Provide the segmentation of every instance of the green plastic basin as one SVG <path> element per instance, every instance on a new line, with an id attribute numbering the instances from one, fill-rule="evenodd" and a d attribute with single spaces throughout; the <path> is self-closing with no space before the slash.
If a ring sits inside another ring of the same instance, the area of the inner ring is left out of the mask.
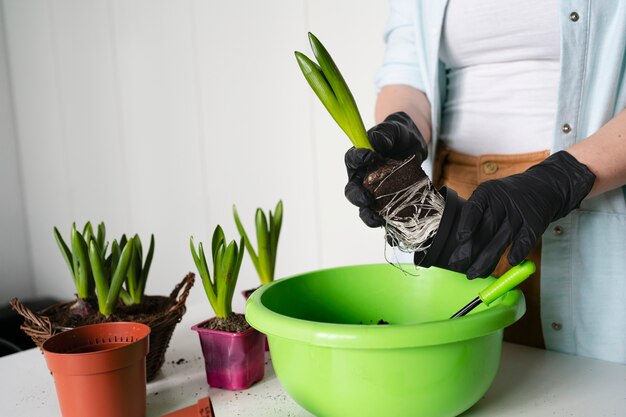
<path id="1" fill-rule="evenodd" d="M 494 279 L 490 278 L 468 281 L 463 275 L 438 268 L 418 269 L 411 265 L 403 265 L 404 269 L 418 276 L 407 275 L 392 265 L 383 264 L 345 267 L 316 271 L 276 281 L 255 291 L 246 304 L 246 317 L 251 326 L 267 335 L 274 369 L 278 379 L 288 394 L 305 409 L 320 417 L 372 416 L 415 417 L 456 416 L 475 404 L 487 390 L 494 379 L 500 360 L 503 328 L 517 321 L 525 312 L 524 298 L 519 290 L 510 291 L 487 307 L 482 305 L 464 317 L 453 319 L 448 318 L 470 301 Z M 387 321 L 390 325 L 377 325 L 380 320 Z"/>

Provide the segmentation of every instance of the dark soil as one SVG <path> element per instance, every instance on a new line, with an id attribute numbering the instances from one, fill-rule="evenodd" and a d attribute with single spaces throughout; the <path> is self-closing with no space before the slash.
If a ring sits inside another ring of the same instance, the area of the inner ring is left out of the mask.
<path id="1" fill-rule="evenodd" d="M 412 185 L 427 177 L 416 157 L 400 168 L 399 167 L 409 159 L 404 160 L 382 159 L 372 166 L 372 170 L 367 174 L 363 182 L 364 187 L 373 194 L 376 199 L 374 207 L 376 211 L 380 213 L 393 198 L 395 193 Z M 415 207 L 409 206 L 398 214 L 402 217 L 413 217 L 415 213 Z"/>
<path id="2" fill-rule="evenodd" d="M 162 314 L 165 314 L 171 306 L 172 301 L 168 297 L 162 296 L 145 296 L 141 305 L 128 306 L 120 305 L 113 314 L 108 317 L 101 315 L 98 311 L 97 301 L 94 298 L 86 301 L 91 306 L 87 307 L 83 305 L 77 310 L 77 302 L 57 305 L 43 311 L 39 314 L 49 317 L 54 326 L 71 328 L 91 324 L 118 321 L 129 321 L 143 323 L 147 323 Z M 86 310 L 93 311 L 91 315 L 75 314 L 78 311 L 84 311 Z M 86 303 L 82 299 L 80 304 Z"/>
<path id="3" fill-rule="evenodd" d="M 380 325 L 389 325 L 390 323 L 382 319 L 381 319 L 375 324 Z M 359 324 L 364 324 L 363 321 L 360 321 Z M 374 323 L 371 321 L 368 324 Z"/>
<path id="4" fill-rule="evenodd" d="M 202 324 L 200 327 L 205 328 L 211 330 L 218 330 L 233 333 L 242 332 L 250 328 L 250 326 L 245 319 L 245 315 L 236 313 L 234 313 L 226 318 L 221 318 L 215 317 Z"/>

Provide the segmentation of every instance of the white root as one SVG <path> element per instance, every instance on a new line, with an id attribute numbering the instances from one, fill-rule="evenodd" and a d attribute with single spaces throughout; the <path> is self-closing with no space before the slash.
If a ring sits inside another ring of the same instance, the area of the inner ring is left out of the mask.
<path id="1" fill-rule="evenodd" d="M 437 232 L 445 204 L 444 198 L 437 191 L 428 177 L 424 177 L 421 181 L 390 194 L 378 196 L 377 199 L 391 197 L 391 199 L 379 213 L 386 223 L 385 227 L 388 240 L 396 246 L 400 251 L 409 253 L 426 251 L 430 246 L 433 238 Z M 404 165 L 404 163 L 391 173 L 381 184 Z M 413 213 L 410 218 L 399 214 L 405 212 Z"/>

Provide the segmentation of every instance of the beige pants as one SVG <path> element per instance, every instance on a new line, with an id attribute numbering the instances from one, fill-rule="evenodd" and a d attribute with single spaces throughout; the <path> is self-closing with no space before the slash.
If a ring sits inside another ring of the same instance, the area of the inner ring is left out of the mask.
<path id="1" fill-rule="evenodd" d="M 534 165 L 542 161 L 549 156 L 549 151 L 531 153 L 507 155 L 482 155 L 477 157 L 452 151 L 444 145 L 440 144 L 437 151 L 434 169 L 434 182 L 437 187 L 446 186 L 456 191 L 461 197 L 468 199 L 478 185 L 488 180 L 501 178 L 522 172 Z M 539 242 L 526 259 L 533 260 L 537 267 L 537 272 L 518 287 L 524 292 L 527 310 L 525 315 L 516 323 L 505 330 L 504 339 L 508 341 L 541 348 L 545 347 L 542 332 L 540 310 L 540 276 L 541 242 Z M 508 248 L 493 274 L 499 276 L 511 267 L 506 258 Z"/>

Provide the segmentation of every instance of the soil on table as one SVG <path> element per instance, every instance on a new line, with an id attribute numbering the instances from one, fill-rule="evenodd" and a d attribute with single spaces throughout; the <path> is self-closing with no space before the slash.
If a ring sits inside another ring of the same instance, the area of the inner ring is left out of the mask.
<path id="1" fill-rule="evenodd" d="M 57 305 L 52 308 L 41 312 L 41 315 L 48 317 L 55 326 L 71 328 L 91 324 L 96 324 L 106 322 L 129 321 L 142 323 L 146 323 L 161 315 L 166 313 L 172 305 L 172 300 L 164 296 L 149 296 L 145 295 L 142 303 L 137 305 L 130 306 L 120 305 L 113 314 L 108 317 L 101 315 L 98 311 L 97 301 L 94 299 L 82 300 L 78 303 L 84 303 L 90 306 L 81 306 L 81 310 L 85 308 L 95 313 L 84 316 L 73 314 L 75 310 L 75 303 L 68 303 Z"/>
<path id="2" fill-rule="evenodd" d="M 245 319 L 245 315 L 237 313 L 232 313 L 229 317 L 225 318 L 214 317 L 201 325 L 199 327 L 211 330 L 218 330 L 227 332 L 234 333 L 242 332 L 250 328 L 250 326 Z"/>

